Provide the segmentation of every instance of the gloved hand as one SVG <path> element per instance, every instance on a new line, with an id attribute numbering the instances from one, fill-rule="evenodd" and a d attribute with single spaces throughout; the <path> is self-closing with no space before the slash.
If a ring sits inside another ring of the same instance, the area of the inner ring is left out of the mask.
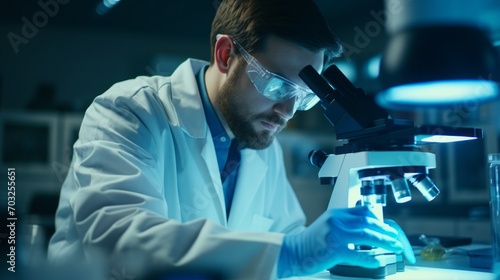
<path id="1" fill-rule="evenodd" d="M 285 235 L 278 263 L 278 277 L 287 277 L 313 274 L 330 268 L 341 263 L 370 268 L 378 268 L 380 264 L 378 260 L 365 254 L 360 254 L 348 248 L 348 244 L 374 246 L 398 253 L 402 253 L 404 245 L 409 245 L 409 242 L 403 245 L 399 239 L 398 231 L 377 218 L 373 212 L 366 206 L 337 209 L 329 209 L 308 227 L 299 233 Z M 403 232 L 403 244 L 408 241 Z M 412 251 L 410 256 L 414 257 Z M 396 223 L 397 228 L 401 229 Z"/>
<path id="2" fill-rule="evenodd" d="M 398 232 L 398 235 L 397 239 L 402 243 L 403 247 L 403 254 L 408 262 L 412 264 L 415 264 L 416 260 L 413 250 L 409 241 L 406 235 L 401 227 L 394 221 L 389 219 L 385 219 L 384 222 L 393 228 Z"/>

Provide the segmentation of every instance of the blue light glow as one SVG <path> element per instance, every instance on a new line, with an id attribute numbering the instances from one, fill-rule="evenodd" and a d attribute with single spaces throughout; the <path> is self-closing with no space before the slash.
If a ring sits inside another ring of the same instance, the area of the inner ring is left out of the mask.
<path id="1" fill-rule="evenodd" d="M 377 96 L 377 101 L 382 107 L 412 106 L 450 105 L 462 102 L 480 102 L 491 99 L 497 96 L 499 91 L 499 84 L 486 80 L 457 80 L 453 81 L 448 81 L 430 82 L 397 86 L 389 89 L 381 93 Z"/>
<path id="2" fill-rule="evenodd" d="M 381 61 L 381 57 L 382 56 L 378 55 L 369 60 L 366 64 L 365 67 L 365 72 L 368 78 L 374 79 L 378 78 L 379 74 L 380 65 Z"/>
<path id="3" fill-rule="evenodd" d="M 353 63 L 349 63 L 342 61 L 340 62 L 336 62 L 335 64 L 341 71 L 351 82 L 356 81 L 357 77 L 357 73 L 355 68 L 354 67 Z"/>
<path id="4" fill-rule="evenodd" d="M 103 3 L 106 7 L 111 8 L 117 4 L 120 0 L 103 0 Z"/>
<path id="5" fill-rule="evenodd" d="M 478 139 L 476 138 L 478 137 L 459 136 L 449 135 L 417 135 L 414 137 L 415 143 L 419 143 L 423 142 L 428 143 L 447 143 L 463 141 Z"/>
<path id="6" fill-rule="evenodd" d="M 121 1 L 119 0 L 103 0 L 103 1 L 97 4 L 96 11 L 99 15 L 103 16 L 117 4 Z"/>

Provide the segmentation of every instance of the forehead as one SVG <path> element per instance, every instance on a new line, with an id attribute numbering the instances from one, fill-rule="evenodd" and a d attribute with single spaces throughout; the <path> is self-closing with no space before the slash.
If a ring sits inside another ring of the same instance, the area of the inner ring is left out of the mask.
<path id="1" fill-rule="evenodd" d="M 317 52 L 313 52 L 296 44 L 273 35 L 269 35 L 264 42 L 262 50 L 251 54 L 266 68 L 266 69 L 287 78 L 296 83 L 304 86 L 305 85 L 298 75 L 303 68 L 308 65 L 312 65 L 317 71 L 321 73 L 323 66 L 323 51 Z"/>

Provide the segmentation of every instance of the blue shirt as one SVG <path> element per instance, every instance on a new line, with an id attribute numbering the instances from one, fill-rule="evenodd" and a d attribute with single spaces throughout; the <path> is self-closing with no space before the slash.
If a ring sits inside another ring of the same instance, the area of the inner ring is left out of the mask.
<path id="1" fill-rule="evenodd" d="M 208 67 L 208 66 L 202 68 L 197 75 L 197 82 L 206 118 L 213 140 L 214 144 L 224 192 L 227 216 L 229 216 L 232 200 L 237 179 L 240 160 L 240 148 L 239 144 L 235 139 L 231 140 L 219 119 L 209 99 L 204 79 L 204 75 Z"/>

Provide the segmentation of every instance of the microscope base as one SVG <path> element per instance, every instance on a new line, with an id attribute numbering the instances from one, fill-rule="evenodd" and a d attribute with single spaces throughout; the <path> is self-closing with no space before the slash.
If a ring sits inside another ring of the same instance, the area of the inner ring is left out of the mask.
<path id="1" fill-rule="evenodd" d="M 383 253 L 379 255 L 374 255 L 382 264 L 379 268 L 371 269 L 357 266 L 345 265 L 337 265 L 329 269 L 330 273 L 335 275 L 353 277 L 365 278 L 380 279 L 384 279 L 386 276 L 394 274 L 398 272 L 404 272 L 404 265 L 403 256 L 401 255 Z"/>

